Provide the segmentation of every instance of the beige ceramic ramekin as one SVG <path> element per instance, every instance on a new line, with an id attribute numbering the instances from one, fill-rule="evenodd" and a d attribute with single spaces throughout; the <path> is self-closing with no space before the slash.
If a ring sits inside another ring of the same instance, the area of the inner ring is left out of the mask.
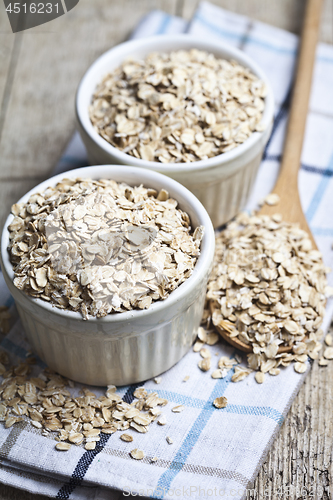
<path id="1" fill-rule="evenodd" d="M 232 218 L 245 206 L 255 179 L 265 146 L 269 138 L 273 121 L 274 101 L 273 94 L 267 78 L 263 72 L 251 58 L 241 51 L 217 40 L 204 40 L 188 35 L 160 35 L 121 44 L 105 53 L 95 61 L 85 74 L 78 88 L 76 99 L 76 114 L 79 131 L 87 150 L 90 163 L 95 164 L 113 163 L 141 167 L 167 175 L 181 183 L 194 193 L 207 210 L 215 228 Z M 97 85 L 107 73 L 119 66 L 129 56 L 141 58 L 154 51 L 167 52 L 180 49 L 186 50 L 195 48 L 209 52 L 220 58 L 233 59 L 248 68 L 265 82 L 268 89 L 262 121 L 264 131 L 254 133 L 242 144 L 230 151 L 212 158 L 191 163 L 173 163 L 165 164 L 138 159 L 119 150 L 107 142 L 94 130 L 89 117 L 88 108 Z"/>
<path id="2" fill-rule="evenodd" d="M 125 169 L 119 166 L 97 166 L 77 169 L 56 176 L 40 184 L 21 198 L 18 202 L 26 202 L 31 194 L 42 191 L 65 178 L 77 178 L 112 179 L 125 182 L 132 186 L 141 184 L 159 190 L 163 188 L 169 191 L 171 197 L 179 201 L 179 207 L 189 214 L 193 228 L 204 225 L 205 231 L 201 246 L 201 252 L 192 275 L 163 301 L 154 302 L 148 310 L 137 310 L 121 313 L 111 314 L 103 318 L 91 318 L 85 322 L 79 313 L 59 309 L 40 299 L 33 298 L 16 288 L 13 283 L 14 274 L 7 249 L 9 242 L 8 226 L 14 217 L 10 215 L 7 219 L 2 233 L 1 246 L 1 264 L 5 280 L 15 300 L 26 334 L 32 349 L 50 368 L 67 377 L 85 384 L 98 385 L 116 384 L 123 385 L 147 380 L 169 369 L 186 354 L 193 342 L 202 316 L 207 282 L 213 261 L 215 241 L 214 230 L 207 212 L 195 196 L 180 184 L 164 175 L 144 169 L 129 167 Z"/>

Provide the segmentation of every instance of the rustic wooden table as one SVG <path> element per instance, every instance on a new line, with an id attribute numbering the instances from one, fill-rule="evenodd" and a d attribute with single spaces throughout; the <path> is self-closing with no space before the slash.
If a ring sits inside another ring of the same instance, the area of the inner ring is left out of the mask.
<path id="1" fill-rule="evenodd" d="M 47 24 L 16 35 L 12 34 L 2 1 L 0 7 L 0 218 L 2 224 L 11 204 L 32 187 L 49 176 L 74 130 L 74 96 L 77 84 L 86 69 L 97 56 L 112 46 L 125 40 L 140 18 L 153 9 L 158 9 L 190 19 L 197 5 L 198 0 L 81 0 L 79 5 L 69 13 Z M 312 369 L 294 402 L 277 438 L 273 444 L 254 484 L 254 491 L 248 498 L 289 498 L 294 499 L 304 497 L 296 495 L 295 487 L 308 489 L 306 498 L 331 499 L 332 491 L 328 494 L 333 471 L 332 458 L 333 424 L 333 362 L 327 367 L 319 367 L 316 361 Z M 305 0 L 211 0 L 217 5 L 299 34 Z M 333 44 L 333 0 L 325 0 L 321 31 L 321 40 Z M 0 484 L 0 500 L 31 500 L 36 496 Z M 312 494 L 316 487 L 318 493 Z M 47 497 L 37 496 L 41 500 Z"/>

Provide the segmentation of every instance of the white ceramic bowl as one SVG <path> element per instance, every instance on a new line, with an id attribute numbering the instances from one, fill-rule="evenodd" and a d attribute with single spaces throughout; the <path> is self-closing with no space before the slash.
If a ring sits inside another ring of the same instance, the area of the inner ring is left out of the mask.
<path id="1" fill-rule="evenodd" d="M 121 44 L 106 52 L 95 61 L 85 74 L 78 88 L 76 99 L 76 113 L 79 132 L 86 147 L 90 163 L 95 164 L 113 163 L 145 168 L 165 174 L 180 182 L 195 194 L 205 207 L 209 214 L 215 227 L 219 226 L 234 217 L 246 204 L 260 163 L 265 146 L 269 138 L 273 121 L 274 101 L 273 94 L 267 78 L 263 72 L 251 58 L 241 51 L 220 41 L 204 40 L 188 35 L 162 35 L 131 41 Z M 154 51 L 165 52 L 181 49 L 189 50 L 195 48 L 209 52 L 220 58 L 233 59 L 248 68 L 265 82 L 268 89 L 262 121 L 264 131 L 254 133 L 242 144 L 230 151 L 209 159 L 190 163 L 173 163 L 165 164 L 138 159 L 119 150 L 111 145 L 95 131 L 90 120 L 88 110 L 95 89 L 105 75 L 117 67 L 129 56 L 141 58 Z"/>
<path id="2" fill-rule="evenodd" d="M 38 185 L 18 201 L 26 202 L 33 193 L 40 192 L 66 178 L 77 178 L 112 179 L 125 182 L 132 186 L 142 184 L 159 190 L 164 187 L 179 203 L 179 207 L 189 214 L 193 228 L 202 225 L 206 228 L 201 247 L 201 252 L 192 275 L 163 301 L 156 301 L 148 310 L 133 310 L 128 312 L 111 314 L 103 318 L 92 318 L 87 321 L 83 320 L 80 313 L 59 309 L 40 299 L 33 298 L 16 288 L 13 283 L 14 274 L 7 249 L 9 242 L 8 226 L 14 217 L 10 214 L 7 219 L 2 233 L 1 246 L 1 264 L 5 280 L 14 298 L 28 339 L 32 349 L 50 368 L 67 377 L 86 384 L 97 385 L 117 384 L 122 385 L 138 382 L 149 379 L 167 370 L 184 356 L 192 344 L 202 317 L 208 276 L 212 267 L 215 243 L 214 230 L 207 212 L 194 195 L 179 183 L 161 174 L 144 169 L 129 167 L 125 169 L 118 166 L 97 166 L 77 169 L 51 178 Z"/>

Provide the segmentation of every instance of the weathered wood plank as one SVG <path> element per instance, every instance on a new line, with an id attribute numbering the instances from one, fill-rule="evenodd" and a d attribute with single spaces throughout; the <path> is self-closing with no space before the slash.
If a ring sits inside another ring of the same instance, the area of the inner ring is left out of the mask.
<path id="1" fill-rule="evenodd" d="M 5 10 L 5 6 L 2 2 L 0 5 L 0 138 L 2 131 L 12 85 L 13 78 L 15 73 L 16 64 L 19 54 L 21 42 L 21 35 L 15 36 L 12 32 Z"/>
<path id="2" fill-rule="evenodd" d="M 38 495 L 23 491 L 16 488 L 11 487 L 4 485 L 0 484 L 0 499 L 3 500 L 50 500 L 50 498 L 46 496 L 42 495 Z"/>
<path id="3" fill-rule="evenodd" d="M 10 25 L 6 15 L 5 8 L 3 3 L 0 4 L 0 106 L 3 98 L 3 92 L 6 82 L 8 74 L 14 41 L 14 36 L 11 31 Z"/>
<path id="4" fill-rule="evenodd" d="M 159 8 L 172 14 L 176 12 L 177 0 L 139 0 L 128 0 L 122 3 L 114 1 L 97 0 L 92 3 L 88 0 L 81 0 L 80 4 L 68 14 L 53 21 L 49 24 L 34 28 L 18 35 L 8 34 L 7 48 L 3 49 L 7 59 L 16 57 L 13 63 L 15 71 L 6 70 L 5 61 L 2 70 L 5 80 L 9 74 L 10 84 L 6 98 L 6 111 L 3 115 L 3 131 L 0 141 L 0 182 L 5 182 L 10 176 L 10 182 L 14 179 L 35 179 L 35 184 L 49 175 L 75 128 L 74 111 L 74 97 L 77 86 L 84 72 L 97 56 L 114 45 L 124 40 L 142 17 L 154 8 Z M 15 38 L 18 47 L 16 51 L 10 51 L 9 42 Z M 12 202 L 16 201 L 20 189 L 15 193 L 14 185 L 11 185 Z M 4 213 L 4 204 L 0 206 L 0 220 Z M 7 22 L 4 11 L 2 19 Z"/>
<path id="5" fill-rule="evenodd" d="M 143 15 L 155 8 L 160 8 L 172 14 L 176 11 L 176 0 L 141 0 L 137 2 L 130 0 L 121 3 L 102 0 L 93 1 L 81 0 L 78 6 L 69 13 L 41 27 L 31 29 L 23 34 L 23 41 L 17 65 L 7 109 L 0 146 L 1 165 L 10 165 L 11 175 L 17 177 L 41 174 L 48 175 L 74 129 L 74 99 L 76 88 L 83 73 L 94 59 L 105 50 L 124 40 Z"/>
<path id="6" fill-rule="evenodd" d="M 278 499 L 278 492 L 282 492 L 280 498 L 288 498 L 287 492 L 290 488 L 289 499 L 306 498 L 327 499 L 332 498 L 332 477 L 333 472 L 332 459 L 333 422 L 331 417 L 333 408 L 333 389 L 332 385 L 333 369 L 333 362 L 326 367 L 320 367 L 316 361 L 312 369 L 294 402 L 277 438 L 272 447 L 254 485 L 257 496 L 249 496 L 251 500 L 255 498 L 265 498 L 264 491 L 271 491 L 267 498 Z"/>

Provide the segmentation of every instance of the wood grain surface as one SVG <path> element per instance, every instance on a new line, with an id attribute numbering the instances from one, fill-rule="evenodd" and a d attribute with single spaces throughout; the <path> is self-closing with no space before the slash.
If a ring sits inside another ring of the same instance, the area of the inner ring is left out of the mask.
<path id="1" fill-rule="evenodd" d="M 88 0 L 80 0 L 79 5 L 70 12 L 46 25 L 34 28 L 20 34 L 12 35 L 3 5 L 0 1 L 0 220 L 2 224 L 11 204 L 29 189 L 49 175 L 74 130 L 74 96 L 77 85 L 85 70 L 97 56 L 110 47 L 126 39 L 141 17 L 153 9 L 158 9 L 190 19 L 197 5 L 198 0 Z M 253 486 L 253 490 L 248 493 L 248 499 L 331 499 L 333 492 L 332 476 L 333 470 L 332 452 L 333 430 L 333 362 L 327 367 L 321 367 L 315 362 L 311 372 L 296 398 L 276 440 L 272 446 Z M 215 4 L 233 11 L 294 32 L 300 32 L 305 0 L 211 0 Z M 324 0 L 320 40 L 333 44 L 333 0 Z M 43 500 L 48 498 L 27 493 L 0 484 L 0 500 Z"/>

